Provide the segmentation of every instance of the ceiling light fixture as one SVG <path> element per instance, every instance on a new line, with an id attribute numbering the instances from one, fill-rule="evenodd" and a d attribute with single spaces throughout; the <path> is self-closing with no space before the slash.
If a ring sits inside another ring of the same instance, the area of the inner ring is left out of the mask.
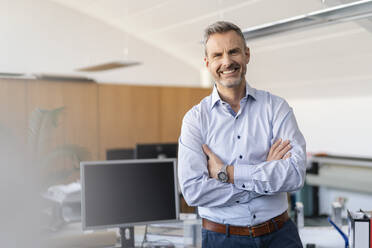
<path id="1" fill-rule="evenodd" d="M 77 69 L 75 70 L 82 72 L 96 72 L 105 71 L 109 70 L 116 69 L 120 68 L 133 66 L 141 64 L 140 62 L 134 61 L 123 60 L 119 60 L 117 61 L 113 61 L 105 63 L 89 66 Z"/>
<path id="2" fill-rule="evenodd" d="M 372 0 L 364 0 L 329 8 L 322 10 L 309 13 L 310 14 L 301 15 L 286 19 L 274 22 L 256 26 L 243 30 L 243 33 L 246 40 L 250 40 L 271 35 L 307 28 L 311 28 L 320 26 L 324 25 L 333 24 L 350 21 L 354 21 L 359 19 L 371 17 L 372 15 Z"/>
<path id="3" fill-rule="evenodd" d="M 76 71 L 83 72 L 99 72 L 117 69 L 129 67 L 138 65 L 142 64 L 141 62 L 130 60 L 128 59 L 129 49 L 129 36 L 127 32 L 123 32 L 123 49 L 121 58 L 106 62 L 94 65 L 84 67 L 76 69 Z M 123 12 L 123 16 L 129 16 L 129 11 L 128 4 L 125 0 L 124 5 Z"/>

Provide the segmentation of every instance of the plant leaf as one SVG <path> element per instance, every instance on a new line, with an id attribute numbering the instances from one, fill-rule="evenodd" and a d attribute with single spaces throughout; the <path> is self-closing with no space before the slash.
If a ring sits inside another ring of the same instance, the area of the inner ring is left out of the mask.
<path id="1" fill-rule="evenodd" d="M 65 108 L 66 107 L 60 107 L 51 110 L 47 110 L 36 108 L 31 114 L 29 121 L 28 143 L 30 155 L 37 161 L 42 154 L 41 153 L 46 151 L 46 142 L 50 139 L 52 130 L 57 127 L 58 123 L 58 118 Z"/>
<path id="2" fill-rule="evenodd" d="M 63 158 L 68 156 L 72 157 L 75 163 L 74 164 L 74 168 L 79 168 L 79 165 L 80 161 L 89 160 L 91 156 L 90 152 L 85 148 L 77 145 L 67 144 L 65 145 L 59 146 L 54 149 L 41 158 L 40 163 L 41 167 L 49 166 L 55 159 L 59 158 Z"/>

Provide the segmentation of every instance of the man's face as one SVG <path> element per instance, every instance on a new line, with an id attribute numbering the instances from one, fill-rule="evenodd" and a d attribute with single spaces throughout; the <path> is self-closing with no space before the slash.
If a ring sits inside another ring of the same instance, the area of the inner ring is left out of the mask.
<path id="1" fill-rule="evenodd" d="M 206 45 L 206 50 L 207 54 L 205 58 L 206 65 L 215 81 L 222 86 L 230 88 L 237 86 L 245 80 L 246 66 L 248 64 L 250 56 L 249 49 L 245 47 L 244 42 L 240 36 L 233 30 L 225 33 L 216 33 L 210 36 Z"/>

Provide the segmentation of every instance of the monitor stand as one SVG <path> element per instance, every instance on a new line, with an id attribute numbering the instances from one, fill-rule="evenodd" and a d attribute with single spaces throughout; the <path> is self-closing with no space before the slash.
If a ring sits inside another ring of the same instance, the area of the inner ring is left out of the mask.
<path id="1" fill-rule="evenodd" d="M 135 248 L 134 231 L 134 226 L 131 226 L 127 227 L 122 227 L 120 228 L 120 232 L 121 248 Z"/>

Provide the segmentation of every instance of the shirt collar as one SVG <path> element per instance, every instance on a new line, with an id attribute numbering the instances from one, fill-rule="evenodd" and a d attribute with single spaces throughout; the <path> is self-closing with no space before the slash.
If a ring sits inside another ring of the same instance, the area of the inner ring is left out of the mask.
<path id="1" fill-rule="evenodd" d="M 215 106 L 217 102 L 222 101 L 222 100 L 219 95 L 216 84 L 215 83 L 213 89 L 212 94 L 212 98 L 211 105 L 210 109 L 211 109 Z M 256 99 L 256 89 L 252 88 L 247 82 L 246 85 L 246 94 L 244 98 L 247 100 L 249 95 Z"/>

